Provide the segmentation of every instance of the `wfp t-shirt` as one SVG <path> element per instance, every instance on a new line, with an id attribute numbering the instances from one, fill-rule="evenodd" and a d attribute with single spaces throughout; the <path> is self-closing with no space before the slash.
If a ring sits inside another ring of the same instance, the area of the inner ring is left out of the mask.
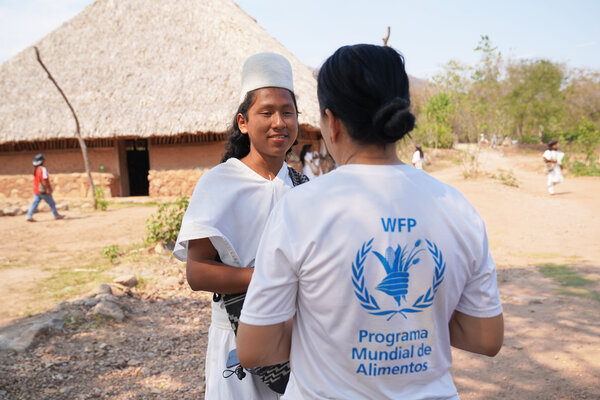
<path id="1" fill-rule="evenodd" d="M 456 390 L 449 374 L 451 356 L 448 324 L 454 309 L 475 317 L 493 317 L 503 312 L 497 287 L 495 266 L 489 251 L 484 223 L 475 210 L 457 190 L 410 166 L 345 165 L 286 194 L 273 210 L 260 242 L 254 272 L 240 320 L 251 325 L 268 325 L 286 321 L 295 315 L 290 358 L 292 372 L 285 398 L 350 398 L 354 399 L 397 398 L 425 399 L 436 398 L 456 398 Z"/>

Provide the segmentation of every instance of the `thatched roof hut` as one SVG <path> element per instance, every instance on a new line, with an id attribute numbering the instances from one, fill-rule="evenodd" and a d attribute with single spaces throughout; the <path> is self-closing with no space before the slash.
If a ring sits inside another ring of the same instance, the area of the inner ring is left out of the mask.
<path id="1" fill-rule="evenodd" d="M 243 62 L 251 54 L 263 51 L 280 53 L 289 59 L 293 69 L 301 123 L 304 132 L 316 132 L 318 128 L 318 107 L 316 97 L 316 82 L 312 72 L 231 0 L 97 0 L 78 15 L 36 43 L 44 62 L 69 99 L 79 118 L 82 136 L 94 147 L 114 147 L 121 139 L 147 139 L 149 145 L 196 143 L 223 139 L 239 102 L 240 75 Z M 64 101 L 37 61 L 32 46 L 0 65 L 0 156 L 15 151 L 37 151 L 76 147 L 76 131 L 74 119 Z"/>

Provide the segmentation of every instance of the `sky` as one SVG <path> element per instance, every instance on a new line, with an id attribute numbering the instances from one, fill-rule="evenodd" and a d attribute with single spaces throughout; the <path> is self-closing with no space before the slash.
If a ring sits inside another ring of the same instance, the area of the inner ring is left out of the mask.
<path id="1" fill-rule="evenodd" d="M 382 44 L 388 25 L 392 31 L 387 43 L 404 54 L 408 73 L 419 78 L 430 78 L 439 72 L 451 59 L 467 65 L 475 65 L 480 57 L 474 50 L 482 35 L 487 35 L 504 57 L 534 59 L 544 58 L 556 62 L 566 63 L 570 67 L 600 70 L 600 0 L 453 0 L 236 0 L 237 4 L 306 65 L 316 68 L 340 46 L 358 43 Z M 0 64 L 36 42 L 84 9 L 94 0 L 0 0 Z"/>

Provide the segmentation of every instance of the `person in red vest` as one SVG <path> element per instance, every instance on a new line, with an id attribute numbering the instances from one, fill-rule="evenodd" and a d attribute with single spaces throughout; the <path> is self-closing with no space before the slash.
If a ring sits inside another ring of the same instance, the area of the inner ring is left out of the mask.
<path id="1" fill-rule="evenodd" d="M 32 162 L 34 167 L 34 188 L 33 186 L 34 199 L 27 213 L 27 221 L 34 222 L 33 215 L 42 199 L 46 201 L 53 213 L 55 219 L 62 219 L 65 217 L 59 214 L 52 196 L 52 188 L 50 184 L 49 177 L 47 170 L 43 165 L 45 160 L 43 154 L 39 153 L 34 158 Z"/>

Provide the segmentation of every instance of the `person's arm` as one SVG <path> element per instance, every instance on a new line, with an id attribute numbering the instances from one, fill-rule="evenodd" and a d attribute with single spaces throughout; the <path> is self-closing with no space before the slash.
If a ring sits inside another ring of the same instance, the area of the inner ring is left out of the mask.
<path id="1" fill-rule="evenodd" d="M 251 325 L 240 322 L 238 328 L 236 341 L 238 358 L 241 364 L 245 368 L 252 368 L 262 366 L 268 366 L 278 364 L 287 361 L 290 353 L 293 319 L 292 317 L 290 320 L 274 325 L 261 326 Z"/>
<path id="2" fill-rule="evenodd" d="M 252 268 L 239 268 L 226 265 L 218 261 L 218 253 L 208 238 L 189 240 L 188 247 L 186 273 L 188 283 L 193 291 L 209 291 L 224 294 L 229 294 L 246 292 L 254 269 Z"/>
<path id="3" fill-rule="evenodd" d="M 455 310 L 449 324 L 450 340 L 452 346 L 467 351 L 492 357 L 498 353 L 503 343 L 504 327 L 503 314 L 489 318 L 480 318 L 467 315 Z"/>
<path id="4" fill-rule="evenodd" d="M 46 194 L 50 195 L 51 193 L 51 186 L 48 178 L 44 178 L 46 179 L 42 179 L 42 183 L 46 188 Z"/>

